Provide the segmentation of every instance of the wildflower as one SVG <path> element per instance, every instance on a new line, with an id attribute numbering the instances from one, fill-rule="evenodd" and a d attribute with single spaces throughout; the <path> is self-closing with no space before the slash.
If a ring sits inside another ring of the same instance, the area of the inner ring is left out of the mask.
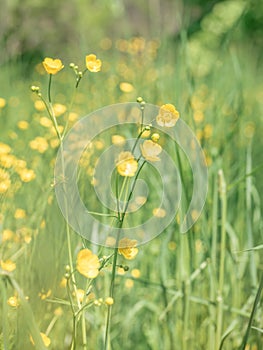
<path id="1" fill-rule="evenodd" d="M 44 153 L 48 148 L 49 147 L 48 143 L 44 137 L 36 137 L 36 138 L 30 141 L 29 144 L 30 148 L 34 150 L 36 150 L 40 153 Z"/>
<path id="2" fill-rule="evenodd" d="M 153 214 L 155 217 L 162 218 L 166 216 L 166 211 L 162 208 L 154 208 L 153 210 Z"/>
<path id="3" fill-rule="evenodd" d="M 110 306 L 114 304 L 114 299 L 111 297 L 107 297 L 105 300 L 105 304 L 109 306 Z"/>
<path id="4" fill-rule="evenodd" d="M 133 269 L 131 272 L 132 277 L 135 278 L 139 278 L 141 275 L 141 273 L 139 269 Z"/>
<path id="5" fill-rule="evenodd" d="M 121 82 L 119 86 L 120 86 L 120 90 L 123 92 L 128 93 L 133 91 L 134 89 L 133 85 L 127 82 Z"/>
<path id="6" fill-rule="evenodd" d="M 100 59 L 97 59 L 96 55 L 92 54 L 86 56 L 86 65 L 87 69 L 91 72 L 98 72 L 102 69 L 101 68 L 102 63 Z"/>
<path id="7" fill-rule="evenodd" d="M 6 154 L 10 153 L 11 149 L 10 146 L 4 143 L 1 143 L 0 141 L 0 154 Z"/>
<path id="8" fill-rule="evenodd" d="M 57 73 L 64 68 L 64 66 L 61 61 L 60 59 L 45 58 L 43 62 L 42 63 L 45 69 L 48 74 L 52 74 L 53 75 Z"/>
<path id="9" fill-rule="evenodd" d="M 120 135 L 112 135 L 112 144 L 116 145 L 117 146 L 121 146 L 125 144 L 125 137 L 124 137 Z"/>
<path id="10" fill-rule="evenodd" d="M 7 260 L 5 261 L 1 260 L 0 264 L 2 269 L 7 272 L 11 272 L 15 270 L 16 268 L 16 264 L 11 260 Z"/>
<path id="11" fill-rule="evenodd" d="M 158 144 L 157 143 L 150 140 L 145 140 L 142 145 L 140 145 L 142 156 L 148 161 L 155 162 L 160 160 L 161 159 L 157 156 L 161 153 L 162 149 L 162 147 Z"/>
<path id="12" fill-rule="evenodd" d="M 165 104 L 160 107 L 159 113 L 156 118 L 157 124 L 163 127 L 163 126 L 168 127 L 173 127 L 176 123 L 179 118 L 179 113 L 176 109 L 172 104 Z"/>
<path id="13" fill-rule="evenodd" d="M 28 168 L 20 170 L 19 169 L 18 173 L 20 177 L 21 181 L 25 182 L 29 182 L 35 179 L 36 176 L 34 170 L 30 169 L 26 169 Z"/>
<path id="14" fill-rule="evenodd" d="M 23 120 L 22 120 L 18 122 L 17 125 L 19 129 L 24 130 L 28 129 L 29 125 L 29 123 L 27 121 Z"/>
<path id="15" fill-rule="evenodd" d="M 7 304 L 12 307 L 18 307 L 19 305 L 19 301 L 17 297 L 15 296 L 10 297 L 7 301 Z"/>
<path id="16" fill-rule="evenodd" d="M 53 105 L 53 108 L 55 116 L 58 117 L 62 115 L 66 112 L 67 108 L 65 105 L 58 103 L 57 103 Z"/>
<path id="17" fill-rule="evenodd" d="M 5 229 L 4 231 L 3 229 L 2 236 L 2 242 L 4 242 L 12 239 L 14 235 L 14 232 L 9 229 Z"/>
<path id="18" fill-rule="evenodd" d="M 49 347 L 49 346 L 51 343 L 51 341 L 49 337 L 44 333 L 40 332 L 40 335 L 45 346 L 48 347 Z M 34 341 L 33 340 L 32 336 L 30 336 L 30 340 L 33 345 L 35 345 Z"/>
<path id="19" fill-rule="evenodd" d="M 125 259 L 130 260 L 134 259 L 138 253 L 138 248 L 136 248 L 137 242 L 136 240 L 131 240 L 127 238 L 124 238 L 119 241 L 119 245 L 118 250 L 119 254 L 123 255 Z"/>
<path id="20" fill-rule="evenodd" d="M 88 249 L 83 249 L 78 253 L 77 258 L 77 270 L 83 275 L 88 278 L 96 278 L 99 272 L 99 269 L 100 265 L 98 256 L 92 253 L 92 251 Z"/>
<path id="21" fill-rule="evenodd" d="M 4 98 L 0 98 L 0 109 L 5 107 L 6 103 L 6 100 Z"/>
<path id="22" fill-rule="evenodd" d="M 21 219 L 26 217 L 26 213 L 24 209 L 19 208 L 17 209 L 16 210 L 14 216 L 16 219 Z"/>
<path id="23" fill-rule="evenodd" d="M 138 166 L 138 164 L 134 157 L 132 153 L 128 151 L 124 151 L 126 152 L 121 152 L 118 157 L 116 166 L 117 168 L 118 173 L 122 176 L 124 176 L 133 177 L 135 174 L 137 170 Z"/>

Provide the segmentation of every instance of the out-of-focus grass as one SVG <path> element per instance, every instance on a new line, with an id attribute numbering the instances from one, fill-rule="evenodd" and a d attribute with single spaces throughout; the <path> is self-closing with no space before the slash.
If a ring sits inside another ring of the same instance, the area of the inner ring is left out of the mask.
<path id="1" fill-rule="evenodd" d="M 176 220 L 156 239 L 141 247 L 138 257 L 129 264 L 130 270 L 124 274 L 121 268 L 116 280 L 116 291 L 113 315 L 112 345 L 114 349 L 217 349 L 220 342 L 216 337 L 218 326 L 218 309 L 222 312 L 222 333 L 227 335 L 222 349 L 239 349 L 246 329 L 262 270 L 262 249 L 245 251 L 262 244 L 261 206 L 262 202 L 261 164 L 262 104 L 262 84 L 256 56 L 248 53 L 252 48 L 231 42 L 215 50 L 211 57 L 194 56 L 190 40 L 183 37 L 179 43 L 141 38 L 121 39 L 113 43 L 106 37 L 100 53 L 103 64 L 102 73 L 85 77 L 81 83 L 72 108 L 57 118 L 59 124 L 65 126 L 65 119 L 70 118 L 70 125 L 93 110 L 113 103 L 135 101 L 137 96 L 142 95 L 146 101 L 153 104 L 174 103 L 180 111 L 181 117 L 193 129 L 206 154 L 209 171 L 209 189 L 205 208 L 199 220 L 186 235 L 181 235 Z M 1 192 L 1 235 L 0 260 L 15 260 L 16 268 L 12 275 L 20 289 L 5 282 L 6 278 L 2 275 L 1 295 L 2 343 L 9 344 L 10 349 L 30 349 L 29 330 L 24 321 L 30 312 L 22 306 L 14 307 L 7 305 L 7 299 L 14 295 L 20 298 L 19 289 L 23 290 L 35 318 L 31 317 L 31 335 L 36 325 L 42 333 L 50 329 L 51 349 L 67 349 L 70 343 L 71 317 L 63 277 L 68 260 L 66 245 L 65 222 L 59 210 L 54 196 L 53 179 L 53 168 L 57 150 L 56 136 L 43 108 L 30 91 L 30 85 L 40 85 L 43 95 L 47 86 L 47 76 L 42 74 L 40 66 L 32 67 L 31 78 L 21 77 L 22 66 L 1 66 L 1 96 L 7 103 L 0 110 L 1 142 L 10 146 L 9 160 L 0 152 L 1 171 L 7 173 L 10 180 L 8 189 Z M 89 349 L 102 349 L 104 321 L 106 305 L 90 307 L 86 314 Z M 54 102 L 68 108 L 74 85 L 74 74 L 65 69 L 53 81 Z M 255 328 L 262 329 L 262 306 L 256 312 L 247 349 L 262 349 L 262 334 Z M 94 290 L 96 299 L 107 297 L 110 275 L 106 271 L 96 279 Z M 221 168 L 224 173 L 227 192 L 223 200 L 220 190 L 218 173 Z M 186 159 L 183 159 L 184 177 L 187 188 L 191 193 L 192 185 Z M 75 257 L 82 244 L 81 238 L 72 231 L 72 243 Z M 223 250 L 224 257 L 222 288 L 219 292 L 220 273 L 219 268 Z M 105 148 L 94 145 L 90 157 L 96 157 Z M 85 242 L 94 251 L 104 255 L 107 251 Z M 21 174 L 23 169 L 32 170 L 26 181 Z M 222 246 L 222 232 L 226 233 L 225 247 Z M 79 67 L 84 66 L 84 59 L 80 56 Z M 227 204 L 226 218 L 223 214 L 225 200 Z M 91 181 L 92 170 L 85 180 Z M 67 66 L 67 58 L 60 57 Z M 155 181 L 151 185 L 158 192 Z M 84 284 L 84 280 L 78 277 L 78 282 Z M 127 264 L 121 257 L 120 263 Z M 54 328 L 49 327 L 54 320 Z"/>

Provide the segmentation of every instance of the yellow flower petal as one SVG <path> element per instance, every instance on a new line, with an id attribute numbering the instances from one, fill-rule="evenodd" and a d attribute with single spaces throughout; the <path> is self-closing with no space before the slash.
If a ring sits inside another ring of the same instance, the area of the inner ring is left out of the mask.
<path id="1" fill-rule="evenodd" d="M 137 242 L 136 240 L 131 240 L 127 238 L 124 238 L 119 241 L 119 245 L 118 250 L 119 254 L 123 255 L 125 259 L 130 260 L 134 259 L 138 253 L 138 248 L 136 248 Z"/>
<path id="2" fill-rule="evenodd" d="M 99 269 L 100 265 L 99 259 L 97 255 L 93 254 L 91 250 L 87 249 L 83 249 L 78 253 L 77 258 L 77 270 L 83 275 L 88 278 L 96 278 L 99 273 Z"/>
<path id="3" fill-rule="evenodd" d="M 161 153 L 162 149 L 162 147 L 158 144 L 157 143 L 150 140 L 145 140 L 142 145 L 140 145 L 142 156 L 148 161 L 155 162 L 160 160 L 161 159 L 157 156 Z"/>
<path id="4" fill-rule="evenodd" d="M 136 172 L 138 167 L 138 163 L 134 158 L 133 154 L 131 152 L 127 151 L 125 152 L 121 152 L 118 157 L 116 166 L 117 168 L 118 173 L 122 176 L 126 176 L 130 177 L 134 176 Z"/>
<path id="5" fill-rule="evenodd" d="M 100 59 L 99 58 L 98 60 L 95 54 L 91 54 L 86 56 L 86 65 L 87 69 L 91 72 L 98 72 L 102 69 L 101 68 L 102 63 Z"/>
<path id="6" fill-rule="evenodd" d="M 64 66 L 61 61 L 60 59 L 56 59 L 48 58 L 49 57 L 45 58 L 43 62 L 42 63 L 45 69 L 48 74 L 52 74 L 52 75 L 56 74 L 61 70 L 65 67 Z"/>
<path id="7" fill-rule="evenodd" d="M 179 113 L 176 109 L 172 104 L 165 104 L 160 107 L 159 113 L 156 118 L 157 124 L 163 127 L 173 127 L 176 123 L 179 118 Z"/>
<path id="8" fill-rule="evenodd" d="M 1 260 L 0 264 L 2 269 L 5 271 L 10 272 L 14 271 L 16 268 L 16 264 L 11 260 L 7 260 L 5 261 Z"/>

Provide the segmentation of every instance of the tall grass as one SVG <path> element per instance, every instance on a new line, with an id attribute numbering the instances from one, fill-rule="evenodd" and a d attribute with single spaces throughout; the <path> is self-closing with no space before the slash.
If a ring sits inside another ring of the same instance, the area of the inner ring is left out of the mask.
<path id="1" fill-rule="evenodd" d="M 262 127 L 260 123 L 262 108 L 260 104 L 262 83 L 256 57 L 248 55 L 250 48 L 230 42 L 223 50 L 217 52 L 217 59 L 206 74 L 197 74 L 190 62 L 196 58 L 189 57 L 188 38 L 182 37 L 180 42 L 144 42 L 145 48 L 140 51 L 134 39 L 127 40 L 128 50 L 120 49 L 120 44 L 100 53 L 105 66 L 101 73 L 82 82 L 71 111 L 79 118 L 98 108 L 113 103 L 135 101 L 137 96 L 142 95 L 146 101 L 153 104 L 174 103 L 180 111 L 181 117 L 195 132 L 206 154 L 209 172 L 209 189 L 205 207 L 200 218 L 187 234 L 180 234 L 179 222 L 187 207 L 192 189 L 192 177 L 186 157 L 178 149 L 184 186 L 183 203 L 173 222 L 159 237 L 140 247 L 138 257 L 129 263 L 120 257 L 118 263 L 129 266 L 127 273 L 119 269 L 115 279 L 115 301 L 112 311 L 112 323 L 111 339 L 112 349 L 171 349 L 208 349 L 247 349 L 260 350 L 262 346 L 262 306 L 260 300 L 262 273 L 261 170 L 261 139 Z M 39 331 L 47 333 L 51 340 L 50 349 L 68 349 L 71 341 L 71 312 L 66 290 L 61 283 L 68 263 L 65 222 L 54 198 L 53 168 L 57 150 L 52 129 L 39 123 L 46 113 L 34 107 L 35 100 L 29 89 L 31 84 L 47 86 L 47 78 L 32 67 L 31 77 L 21 79 L 22 66 L 1 66 L 1 86 L 5 88 L 0 95 L 8 103 L 0 111 L 1 142 L 8 144 L 16 158 L 25 160 L 30 168 L 35 171 L 36 178 L 28 183 L 21 181 L 16 171 L 16 163 L 6 169 L 0 159 L 1 167 L 10 174 L 11 187 L 1 195 L 0 260 L 12 259 L 16 262 L 15 272 L 0 272 L 1 290 L 1 344 L 4 349 L 33 349 L 29 338 L 31 334 L 38 349 L 42 349 Z M 94 283 L 95 303 L 85 312 L 88 349 L 103 349 L 106 305 L 97 301 L 107 297 L 110 283 L 110 270 L 105 270 Z M 70 101 L 74 78 L 64 70 L 54 82 L 54 101 L 65 105 Z M 74 258 L 79 249 L 85 245 L 101 256 L 111 254 L 110 250 L 85 242 L 71 230 L 70 235 Z M 29 143 L 38 136 L 48 139 L 48 149 L 42 153 L 32 149 Z M 15 295 L 21 300 L 18 307 L 9 306 L 6 300 Z M 91 168 L 100 151 L 96 148 L 88 155 Z M 25 209 L 25 217 L 15 218 L 17 208 Z M 77 349 L 82 349 L 82 336 L 77 337 Z M 85 286 L 85 279 L 77 275 L 77 283 Z M 22 120 L 29 122 L 25 130 L 18 124 Z M 122 87 L 122 81 L 133 85 L 129 90 Z M 148 184 L 158 192 L 155 181 Z M 91 196 L 90 201 L 96 205 L 96 198 Z M 63 115 L 57 118 L 63 124 Z M 9 237 L 6 230 L 12 231 Z"/>

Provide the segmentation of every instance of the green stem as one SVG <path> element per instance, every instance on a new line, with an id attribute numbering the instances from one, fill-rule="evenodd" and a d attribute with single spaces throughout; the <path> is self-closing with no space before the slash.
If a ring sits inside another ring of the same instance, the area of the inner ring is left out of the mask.
<path id="1" fill-rule="evenodd" d="M 52 103 L 51 100 L 51 88 L 52 78 L 52 74 L 49 74 L 49 78 L 48 89 L 48 100 L 50 104 Z"/>
<path id="2" fill-rule="evenodd" d="M 216 349 L 219 349 L 221 341 L 222 330 L 223 324 L 223 290 L 224 284 L 225 262 L 226 236 L 226 220 L 227 206 L 226 185 L 223 172 L 220 169 L 218 173 L 219 177 L 219 186 L 221 205 L 222 214 L 221 215 L 221 237 L 220 256 L 219 275 L 218 294 L 217 299 L 218 297 L 217 318 L 216 343 Z"/>

